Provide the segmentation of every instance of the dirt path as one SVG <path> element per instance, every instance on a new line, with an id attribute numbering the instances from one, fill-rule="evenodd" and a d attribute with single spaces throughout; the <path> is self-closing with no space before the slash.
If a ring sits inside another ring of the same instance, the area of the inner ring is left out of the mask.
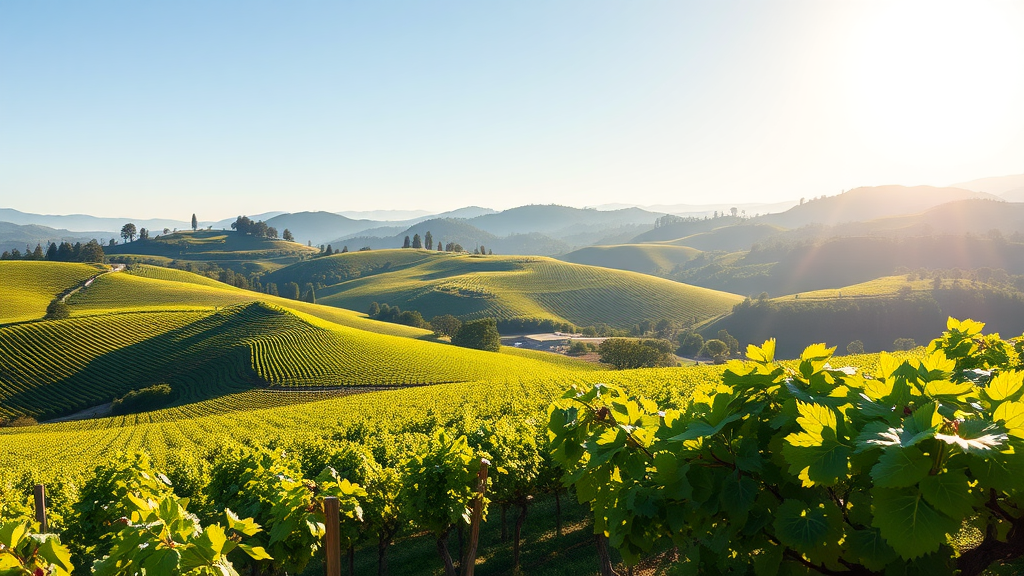
<path id="1" fill-rule="evenodd" d="M 41 422 L 43 424 L 82 420 L 102 417 L 108 415 L 111 406 L 110 402 L 100 405 L 91 407 L 72 414 Z"/>
<path id="2" fill-rule="evenodd" d="M 125 264 L 112 264 L 110 270 L 102 272 L 93 276 L 74 288 L 58 296 L 61 302 L 66 302 L 68 298 L 81 290 L 89 287 L 97 279 L 104 275 L 113 273 L 122 272 L 125 268 Z"/>

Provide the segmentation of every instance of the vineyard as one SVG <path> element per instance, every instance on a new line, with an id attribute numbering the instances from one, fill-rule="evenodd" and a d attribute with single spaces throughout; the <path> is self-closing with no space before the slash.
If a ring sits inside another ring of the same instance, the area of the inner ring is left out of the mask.
<path id="1" fill-rule="evenodd" d="M 478 256 L 441 254 L 428 257 L 420 263 L 408 263 L 393 271 L 381 271 L 370 277 L 361 277 L 339 283 L 318 291 L 318 302 L 355 310 L 365 310 L 373 300 L 421 312 L 425 318 L 448 313 L 464 319 L 491 317 L 501 320 L 516 318 L 542 318 L 584 326 L 606 324 L 618 328 L 627 328 L 643 320 L 668 318 L 684 325 L 727 312 L 741 297 L 660 279 L 636 273 L 573 264 L 542 257 Z M 358 254 L 344 254 L 327 259 L 339 267 L 349 258 L 360 258 Z"/>
<path id="2" fill-rule="evenodd" d="M 67 263 L 2 261 L 0 265 L 0 287 L 4 296 L 0 299 L 0 324 L 41 318 L 45 313 L 47 306 L 53 298 L 69 289 L 74 288 L 107 268 L 87 264 Z"/>
<path id="3" fill-rule="evenodd" d="M 559 259 L 568 262 L 655 275 L 667 275 L 675 269 L 684 265 L 699 255 L 702 251 L 686 246 L 676 246 L 668 244 L 622 244 L 610 246 L 593 246 L 580 249 L 560 257 Z"/>
<path id="4" fill-rule="evenodd" d="M 1012 536 L 1018 517 L 1015 488 L 1004 480 L 1017 466 L 1024 347 L 994 336 L 980 336 L 977 323 L 952 323 L 944 339 L 899 355 L 866 354 L 832 358 L 832 350 L 812 346 L 800 360 L 774 362 L 774 343 L 747 350 L 751 363 L 611 371 L 570 358 L 511 348 L 495 354 L 417 338 L 403 338 L 333 322 L 334 313 L 352 324 L 379 324 L 349 311 L 244 292 L 183 272 L 138 267 L 102 276 L 70 300 L 71 317 L 0 326 L 0 412 L 43 419 L 91 408 L 151 385 L 168 385 L 176 394 L 167 407 L 140 413 L 0 429 L 0 562 L 7 549 L 50 567 L 74 564 L 76 574 L 125 574 L 171 540 L 197 557 L 154 555 L 161 562 L 178 562 L 166 574 L 199 574 L 199 567 L 312 574 L 323 572 L 325 495 L 341 501 L 340 544 L 360 572 L 453 575 L 464 554 L 465 522 L 475 501 L 480 457 L 492 461 L 476 574 L 607 574 L 635 563 L 647 573 L 667 574 L 685 568 L 703 574 L 843 573 L 844 562 L 872 575 L 882 558 L 934 574 L 953 574 L 956 557 L 981 558 L 971 550 L 987 537 L 966 518 L 968 501 L 939 502 L 921 473 L 925 461 L 944 479 L 990 487 L 1008 519 L 994 518 L 970 487 L 973 516 Z M 480 276 L 493 276 L 466 291 L 502 285 L 580 285 L 591 267 L 555 264 L 546 259 L 484 258 L 489 271 L 466 276 L 476 282 Z M 908 498 L 919 482 L 939 528 L 914 535 L 910 544 L 882 513 L 873 521 L 860 501 L 829 490 L 847 485 L 859 498 Z M 904 454 L 914 463 L 880 492 L 870 489 L 882 453 L 853 456 L 842 471 L 820 453 L 819 443 L 832 455 L 856 449 L 859 434 L 877 434 L 885 443 L 917 441 Z M 61 535 L 26 540 L 33 484 L 46 484 L 50 531 Z M 212 534 L 224 533 L 229 546 L 170 526 L 191 514 Z M 840 426 L 806 407 L 813 404 L 864 414 Z M 570 290 L 537 290 L 536 301 L 583 307 Z M 944 407 L 931 410 L 929 432 L 911 428 L 927 398 Z M 969 460 L 1000 446 L 1000 455 L 983 456 L 1011 472 L 1007 476 Z M 833 525 L 842 518 L 831 506 L 848 506 L 853 528 Z M 154 533 L 138 531 L 165 525 L 153 547 L 136 546 Z M 445 256 L 429 264 L 458 266 L 466 257 Z M 894 433 L 865 423 L 868 419 L 903 427 Z M 831 528 L 801 527 L 799 518 L 821 520 Z M 802 517 L 793 502 L 821 502 Z M 762 519 L 786 518 L 792 529 Z M 765 431 L 751 435 L 749 427 L 764 424 Z M 863 545 L 871 544 L 877 556 L 866 555 Z"/>

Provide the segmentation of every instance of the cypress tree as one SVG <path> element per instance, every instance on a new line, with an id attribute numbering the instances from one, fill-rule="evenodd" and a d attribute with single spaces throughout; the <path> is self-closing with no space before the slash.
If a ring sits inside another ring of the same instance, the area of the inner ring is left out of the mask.
<path id="1" fill-rule="evenodd" d="M 410 248 L 411 246 L 411 241 L 410 237 L 406 234 L 404 241 L 403 248 Z"/>

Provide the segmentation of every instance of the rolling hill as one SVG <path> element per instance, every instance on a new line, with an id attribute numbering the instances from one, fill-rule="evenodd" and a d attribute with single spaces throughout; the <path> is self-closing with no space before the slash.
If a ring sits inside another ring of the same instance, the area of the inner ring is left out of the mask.
<path id="1" fill-rule="evenodd" d="M 77 242 L 86 243 L 93 239 L 97 239 L 104 245 L 106 239 L 114 235 L 107 232 L 74 232 L 63 229 L 56 229 L 44 226 L 31 224 L 25 225 L 14 224 L 7 222 L 0 222 L 0 252 L 14 249 L 25 250 L 27 245 L 31 250 L 38 244 L 45 250 L 50 242 L 56 243 L 67 242 L 73 244 Z"/>
<path id="2" fill-rule="evenodd" d="M 468 220 L 473 226 L 497 236 L 505 236 L 513 234 L 538 233 L 557 238 L 578 234 L 583 230 L 610 229 L 625 225 L 653 225 L 655 220 L 662 215 L 637 208 L 630 208 L 615 210 L 582 209 L 556 205 L 530 205 L 509 209 L 498 213 L 479 216 Z"/>
<path id="3" fill-rule="evenodd" d="M 639 235 L 632 239 L 631 243 L 661 242 L 671 241 L 728 226 L 740 224 L 745 221 L 739 217 L 725 216 L 720 216 L 716 218 L 701 218 L 691 217 L 681 221 L 658 227 Z"/>
<path id="4" fill-rule="evenodd" d="M 686 246 L 705 251 L 715 251 L 734 252 L 750 250 L 753 245 L 766 240 L 783 232 L 782 228 L 771 225 L 746 222 L 718 228 L 705 232 L 701 232 L 663 243 L 678 246 Z"/>
<path id="5" fill-rule="evenodd" d="M 812 224 L 834 225 L 851 222 L 859 222 L 895 216 L 916 214 L 945 203 L 970 199 L 999 199 L 995 195 L 956 188 L 939 188 L 928 186 L 881 186 L 856 188 L 835 196 L 813 199 L 781 213 L 762 216 L 756 219 L 757 223 L 771 224 L 791 229 Z"/>
<path id="6" fill-rule="evenodd" d="M 700 255 L 701 251 L 690 247 L 665 244 L 623 244 L 610 246 L 593 246 L 580 249 L 558 258 L 567 262 L 635 272 L 658 276 L 667 276 L 675 270 Z"/>
<path id="7" fill-rule="evenodd" d="M 629 272 L 568 263 L 544 257 L 477 256 L 410 249 L 348 253 L 317 259 L 316 265 L 302 263 L 275 272 L 267 280 L 306 282 L 318 277 L 343 278 L 358 271 L 358 276 L 317 290 L 317 303 L 364 311 L 374 301 L 421 312 L 426 319 L 446 312 L 466 319 L 494 317 L 500 320 L 519 318 L 550 319 L 582 326 L 605 324 L 618 328 L 628 328 L 641 321 L 668 318 L 684 324 L 714 316 L 728 310 L 740 297 Z"/>
<path id="8" fill-rule="evenodd" d="M 103 248 L 108 256 L 136 256 L 197 262 L 204 261 L 215 262 L 223 266 L 248 262 L 259 262 L 271 268 L 289 264 L 318 253 L 318 249 L 295 242 L 254 237 L 234 231 L 208 230 L 191 231 L 187 230 Z"/>
<path id="9" fill-rule="evenodd" d="M 739 340 L 742 349 L 747 344 L 760 342 L 778 336 L 780 357 L 796 357 L 804 347 L 819 342 L 826 342 L 844 347 L 853 340 L 860 340 L 867 352 L 893 350 L 896 338 L 912 338 L 921 346 L 944 329 L 948 317 L 973 319 L 986 323 L 988 330 L 1016 337 L 1024 328 L 1024 293 L 1002 286 L 971 280 L 920 278 L 913 273 L 908 280 L 908 275 L 884 277 L 836 289 L 820 290 L 772 299 L 749 300 L 734 308 L 733 312 L 710 323 L 701 330 L 706 338 L 715 337 L 722 328 Z"/>
<path id="10" fill-rule="evenodd" d="M 0 299 L 0 324 L 38 319 L 45 315 L 47 306 L 57 296 L 84 283 L 84 282 L 109 268 L 102 266 L 86 264 L 27 261 L 0 261 L 0 285 L 3 295 Z"/>
<path id="11" fill-rule="evenodd" d="M 566 252 L 569 248 L 566 243 L 538 233 L 516 234 L 500 237 L 475 227 L 470 220 L 451 218 L 440 218 L 422 221 L 406 229 L 400 229 L 391 227 L 366 231 L 367 234 L 376 233 L 385 236 L 359 236 L 335 239 L 331 243 L 333 247 L 346 246 L 352 251 L 366 246 L 376 250 L 402 247 L 406 236 L 411 238 L 417 233 L 424 239 L 426 232 L 430 232 L 435 243 L 440 242 L 444 244 L 451 242 L 457 243 L 470 250 L 482 245 L 498 254 L 552 255 Z"/>
<path id="12" fill-rule="evenodd" d="M 0 327 L 0 415 L 44 418 L 62 415 L 107 402 L 131 390 L 155 384 L 171 384 L 179 403 L 189 403 L 256 388 L 347 386 L 385 386 L 470 381 L 531 369 L 548 371 L 557 365 L 529 355 L 495 354 L 394 335 L 420 336 L 425 331 L 369 320 L 357 313 L 238 290 L 186 272 L 149 267 L 133 267 L 130 271 L 107 274 L 96 279 L 90 287 L 70 298 L 71 319 L 21 322 Z M 0 267 L 2 274 L 21 278 L 21 293 L 37 289 L 36 299 L 45 306 L 52 292 L 96 273 L 96 268 L 70 264 L 5 262 Z M 21 315 L 30 316 L 35 308 L 26 304 Z"/>

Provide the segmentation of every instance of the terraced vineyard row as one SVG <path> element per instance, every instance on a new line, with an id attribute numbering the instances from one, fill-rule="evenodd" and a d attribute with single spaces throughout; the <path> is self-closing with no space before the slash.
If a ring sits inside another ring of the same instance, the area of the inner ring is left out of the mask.
<path id="1" fill-rule="evenodd" d="M 618 328 L 627 328 L 642 320 L 668 318 L 683 323 L 701 320 L 727 311 L 742 298 L 734 295 L 686 285 L 641 274 L 566 263 L 542 257 L 483 257 L 439 255 L 425 261 L 390 272 L 382 272 L 370 278 L 359 278 L 343 282 L 319 291 L 319 302 L 356 310 L 366 309 L 373 300 L 421 312 L 427 318 L 448 312 L 465 319 L 488 317 L 500 319 L 523 318 L 548 318 L 584 326 L 605 323 Z M 350 255 L 324 259 L 341 265 Z"/>
<path id="2" fill-rule="evenodd" d="M 417 337 L 427 335 L 426 331 L 406 326 L 369 320 L 361 313 L 286 299 L 237 288 L 188 272 L 143 265 L 134 265 L 125 273 L 107 275 L 100 278 L 89 288 L 69 299 L 73 314 L 92 314 L 101 312 L 135 310 L 182 310 L 209 309 L 247 302 L 260 301 L 301 311 L 334 323 L 367 331 L 398 336 Z"/>
<path id="3" fill-rule="evenodd" d="M 37 261 L 1 261 L 0 268 L 0 324 L 41 318 L 46 312 L 47 306 L 54 297 L 107 269 L 106 267 L 86 264 Z"/>

